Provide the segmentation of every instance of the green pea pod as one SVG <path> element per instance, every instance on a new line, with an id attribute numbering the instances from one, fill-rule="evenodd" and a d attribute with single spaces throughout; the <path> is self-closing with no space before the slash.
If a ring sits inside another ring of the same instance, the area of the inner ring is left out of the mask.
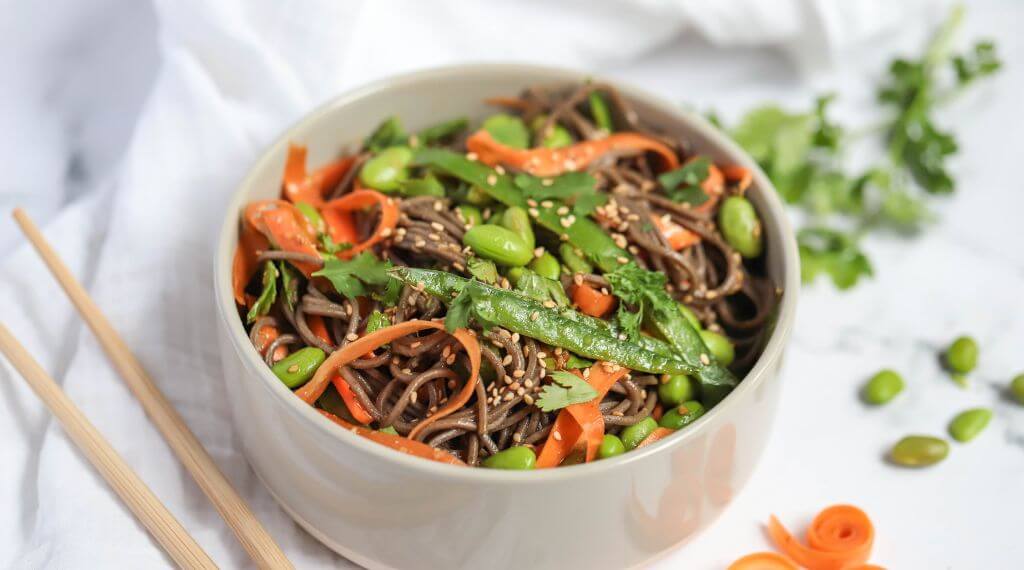
<path id="1" fill-rule="evenodd" d="M 461 117 L 434 125 L 419 132 L 417 136 L 421 144 L 428 145 L 440 141 L 451 138 L 468 128 L 469 122 L 465 117 Z"/>
<path id="2" fill-rule="evenodd" d="M 463 243 L 483 258 L 489 259 L 499 264 L 514 267 L 526 265 L 532 258 L 532 248 L 516 233 L 504 227 L 490 224 L 483 224 L 469 229 L 463 236 Z"/>
<path id="3" fill-rule="evenodd" d="M 531 251 L 535 246 L 535 238 L 530 218 L 526 210 L 517 206 L 509 206 L 502 216 L 501 221 L 502 226 L 516 233 L 526 243 Z"/>
<path id="4" fill-rule="evenodd" d="M 428 173 L 424 178 L 408 180 L 401 183 L 400 188 L 400 193 L 404 196 L 424 196 L 445 197 L 446 194 L 444 186 L 433 175 Z"/>
<path id="5" fill-rule="evenodd" d="M 479 225 L 483 223 L 483 219 L 482 212 L 476 206 L 468 205 L 459 205 L 457 210 L 462 220 L 466 225 L 473 226 Z"/>
<path id="6" fill-rule="evenodd" d="M 490 134 L 496 141 L 510 147 L 520 149 L 525 149 L 529 147 L 530 143 L 530 139 L 529 132 L 524 122 L 520 118 L 506 114 L 497 114 L 486 119 L 483 123 L 482 128 Z"/>
<path id="7" fill-rule="evenodd" d="M 582 252 L 577 252 L 577 248 L 573 245 L 568 243 L 564 243 L 559 246 L 559 253 L 562 261 L 571 273 L 579 273 L 588 274 L 592 273 L 594 269 L 592 265 L 582 256 Z"/>
<path id="8" fill-rule="evenodd" d="M 609 133 L 613 132 L 614 128 L 610 110 L 603 96 L 597 91 L 591 91 L 588 98 L 592 117 L 599 128 L 604 130 Z"/>
<path id="9" fill-rule="evenodd" d="M 657 373 L 695 373 L 696 369 L 671 356 L 651 351 L 641 344 L 621 340 L 606 327 L 595 326 L 592 321 L 578 318 L 579 313 L 571 309 L 549 309 L 541 303 L 515 292 L 471 281 L 439 271 L 402 267 L 392 269 L 390 274 L 406 283 L 419 286 L 447 304 L 467 287 L 473 287 L 473 310 L 482 320 L 553 346 L 560 347 L 587 358 L 614 362 L 632 370 Z"/>
<path id="10" fill-rule="evenodd" d="M 326 358 L 325 352 L 319 348 L 313 347 L 305 347 L 287 356 L 273 365 L 272 370 L 285 385 L 291 389 L 298 388 L 307 382 L 313 375 Z"/>

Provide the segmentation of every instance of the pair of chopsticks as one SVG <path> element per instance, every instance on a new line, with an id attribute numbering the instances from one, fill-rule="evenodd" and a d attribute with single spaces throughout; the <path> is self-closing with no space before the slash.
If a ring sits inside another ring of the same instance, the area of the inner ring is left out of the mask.
<path id="1" fill-rule="evenodd" d="M 139 401 L 168 444 L 231 529 L 258 568 L 292 568 L 291 563 L 217 466 L 199 441 L 145 371 L 122 339 L 24 211 L 16 209 L 13 217 L 96 336 L 129 388 Z M 5 327 L 0 323 L 0 349 L 61 423 L 70 437 L 167 553 L 181 568 L 216 568 L 214 562 L 54 381 Z"/>

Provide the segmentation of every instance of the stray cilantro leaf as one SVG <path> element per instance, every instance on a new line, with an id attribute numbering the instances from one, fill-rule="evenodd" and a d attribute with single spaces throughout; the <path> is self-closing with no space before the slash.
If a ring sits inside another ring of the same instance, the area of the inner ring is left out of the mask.
<path id="1" fill-rule="evenodd" d="M 397 304 L 401 294 L 403 286 L 402 282 L 398 279 L 391 277 L 381 291 L 372 291 L 370 297 L 380 302 L 386 307 L 393 307 Z"/>
<path id="2" fill-rule="evenodd" d="M 798 233 L 799 250 L 801 259 L 802 281 L 811 282 L 821 273 L 829 275 L 837 288 L 844 290 L 854 286 L 860 278 L 873 275 L 872 267 L 868 259 L 859 248 L 854 236 L 823 227 L 801 229 Z"/>
<path id="3" fill-rule="evenodd" d="M 386 148 L 407 143 L 408 136 L 404 130 L 399 119 L 395 116 L 391 116 L 384 120 L 364 141 L 364 146 L 369 150 L 373 152 L 378 152 Z"/>
<path id="4" fill-rule="evenodd" d="M 286 308 L 293 313 L 298 303 L 299 288 L 299 276 L 296 270 L 291 267 L 290 264 L 283 260 L 279 262 L 279 269 L 282 279 L 282 293 Z"/>
<path id="5" fill-rule="evenodd" d="M 548 375 L 554 382 L 545 386 L 536 402 L 537 406 L 543 411 L 548 412 L 564 408 L 574 404 L 589 402 L 597 397 L 597 392 L 586 381 L 572 373 L 561 371 L 553 371 Z"/>
<path id="6" fill-rule="evenodd" d="M 970 51 L 965 54 L 955 56 L 952 60 L 959 87 L 965 86 L 977 79 L 993 74 L 1003 67 L 992 41 L 980 41 L 975 44 Z"/>
<path id="7" fill-rule="evenodd" d="M 843 134 L 842 127 L 828 119 L 827 112 L 828 107 L 835 99 L 835 94 L 831 93 L 826 95 L 820 96 L 815 100 L 815 117 L 816 125 L 813 136 L 813 142 L 814 146 L 827 149 L 831 151 L 838 151 Z"/>
<path id="8" fill-rule="evenodd" d="M 386 271 L 391 266 L 390 262 L 378 260 L 372 253 L 364 252 L 350 260 L 343 260 L 332 257 L 325 258 L 323 268 L 311 275 L 326 277 L 340 294 L 350 299 L 366 295 L 367 291 L 365 285 L 387 285 L 390 279 Z"/>
<path id="9" fill-rule="evenodd" d="M 577 369 L 583 369 L 591 367 L 594 362 L 590 360 L 581 357 L 570 352 L 568 358 L 566 361 L 564 368 L 568 370 Z"/>
<path id="10" fill-rule="evenodd" d="M 529 269 L 524 269 L 516 284 L 516 290 L 520 292 L 527 297 L 542 302 L 550 300 L 563 307 L 571 304 L 560 282 L 544 277 Z"/>
<path id="11" fill-rule="evenodd" d="M 649 299 L 656 297 L 648 294 L 649 291 L 663 291 L 668 278 L 662 273 L 644 270 L 635 263 L 629 263 L 619 267 L 614 271 L 605 275 L 614 295 L 618 297 L 621 301 L 617 310 L 617 321 L 630 340 L 636 340 L 640 332 Z"/>
<path id="12" fill-rule="evenodd" d="M 473 256 L 467 262 L 467 270 L 472 276 L 485 283 L 493 285 L 497 282 L 498 278 L 497 268 L 493 262 L 479 257 Z"/>
<path id="13" fill-rule="evenodd" d="M 678 168 L 660 175 L 657 179 L 664 189 L 669 190 L 673 190 L 682 185 L 689 186 L 697 186 L 708 177 L 711 163 L 709 159 L 705 157 L 699 157 Z"/>
<path id="14" fill-rule="evenodd" d="M 464 328 L 468 327 L 472 311 L 472 304 L 473 306 L 471 287 L 467 285 L 449 304 L 445 320 L 445 329 L 450 333 L 460 328 Z"/>
<path id="15" fill-rule="evenodd" d="M 343 243 L 339 244 L 335 243 L 329 234 L 325 233 L 319 233 L 318 237 L 321 247 L 328 254 L 333 255 L 341 251 L 347 250 L 352 248 L 354 244 L 348 243 Z"/>
<path id="16" fill-rule="evenodd" d="M 248 312 L 246 319 L 248 324 L 252 324 L 260 317 L 267 314 L 276 299 L 277 293 L 276 281 L 278 276 L 278 270 L 273 262 L 267 261 L 264 265 L 262 276 L 262 289 L 261 293 Z"/>

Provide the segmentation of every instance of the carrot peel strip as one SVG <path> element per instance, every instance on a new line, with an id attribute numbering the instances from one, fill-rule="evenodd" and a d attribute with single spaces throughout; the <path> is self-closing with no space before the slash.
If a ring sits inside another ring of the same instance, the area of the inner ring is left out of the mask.
<path id="1" fill-rule="evenodd" d="M 332 378 L 332 384 L 334 385 L 353 418 L 364 425 L 370 424 L 373 419 L 372 417 L 359 402 L 348 383 L 339 375 Z"/>
<path id="2" fill-rule="evenodd" d="M 863 565 L 870 555 L 874 538 L 874 530 L 870 520 L 864 512 L 857 508 L 849 505 L 835 505 L 822 510 L 813 520 L 807 532 L 807 546 L 801 544 L 773 515 L 770 519 L 767 531 L 778 548 L 799 564 L 811 570 L 842 570 Z"/>
<path id="3" fill-rule="evenodd" d="M 611 310 L 615 302 L 615 298 L 612 295 L 603 293 L 591 286 L 585 283 L 580 283 L 574 287 L 572 294 L 573 302 L 579 307 L 580 311 L 590 316 L 601 318 Z"/>
<path id="4" fill-rule="evenodd" d="M 680 251 L 693 245 L 700 243 L 701 239 L 699 235 L 670 220 L 666 220 L 654 214 L 650 214 L 650 218 L 653 224 L 665 238 L 671 248 L 676 251 Z"/>
<path id="5" fill-rule="evenodd" d="M 244 306 L 248 305 L 245 298 L 245 287 L 256 272 L 259 265 L 257 252 L 269 248 L 269 241 L 253 227 L 249 224 L 243 222 L 240 229 L 239 238 L 233 259 L 232 268 L 232 285 L 234 297 L 237 304 Z"/>
<path id="6" fill-rule="evenodd" d="M 636 446 L 638 448 L 645 447 L 663 439 L 676 431 L 672 429 L 663 427 L 659 427 L 654 430 Z"/>
<path id="7" fill-rule="evenodd" d="M 727 570 L 798 570 L 798 566 L 786 557 L 777 553 L 771 552 L 759 552 L 747 555 L 735 561 L 729 566 Z"/>
<path id="8" fill-rule="evenodd" d="M 345 157 L 331 162 L 307 174 L 306 162 L 307 154 L 307 146 L 292 143 L 289 147 L 283 182 L 284 196 L 293 203 L 301 201 L 306 202 L 316 207 L 321 206 L 324 202 L 323 196 L 326 190 L 338 184 L 355 162 L 355 157 Z"/>
<path id="9" fill-rule="evenodd" d="M 296 252 L 320 257 L 314 241 L 315 231 L 307 219 L 291 203 L 281 200 L 264 200 L 249 204 L 245 210 L 243 223 L 259 232 L 274 246 L 284 251 Z M 297 262 L 293 264 L 308 277 L 312 272 L 317 270 L 317 266 L 306 263 Z"/>
<path id="10" fill-rule="evenodd" d="M 354 247 L 338 252 L 338 258 L 349 259 L 385 239 L 393 233 L 399 217 L 399 208 L 396 200 L 374 190 L 358 189 L 341 197 L 324 204 L 321 211 L 331 237 L 336 243 L 351 243 Z M 380 220 L 371 237 L 360 243 L 356 243 L 357 237 L 351 212 L 379 204 L 381 211 Z"/>
<path id="11" fill-rule="evenodd" d="M 461 460 L 442 450 L 431 447 L 421 442 L 398 436 L 351 424 L 325 410 L 317 409 L 319 413 L 336 424 L 360 436 L 390 448 L 406 454 L 430 460 L 460 466 L 466 466 Z"/>

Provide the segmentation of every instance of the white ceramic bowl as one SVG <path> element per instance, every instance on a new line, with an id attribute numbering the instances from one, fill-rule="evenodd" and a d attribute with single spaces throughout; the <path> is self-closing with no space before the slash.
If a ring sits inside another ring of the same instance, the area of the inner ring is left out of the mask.
<path id="1" fill-rule="evenodd" d="M 422 71 L 381 81 L 337 97 L 286 131 L 254 165 L 238 189 L 225 216 L 215 260 L 215 297 L 220 315 L 222 360 L 236 428 L 252 467 L 283 508 L 311 534 L 332 549 L 363 566 L 385 568 L 621 568 L 635 566 L 665 553 L 707 527 L 752 475 L 769 435 L 779 395 L 778 369 L 794 317 L 799 280 L 797 247 L 782 207 L 769 181 L 741 149 L 701 118 L 628 86 L 618 86 L 646 122 L 691 140 L 698 150 L 718 161 L 746 165 L 755 173 L 750 195 L 763 221 L 769 275 L 785 292 L 771 339 L 755 367 L 726 399 L 677 436 L 613 459 L 568 468 L 523 472 L 460 468 L 402 455 L 337 427 L 293 395 L 268 369 L 251 346 L 234 305 L 230 283 L 231 258 L 236 244 L 239 213 L 246 202 L 278 196 L 288 141 L 308 144 L 310 165 L 325 162 L 363 138 L 386 116 L 399 115 L 410 130 L 455 116 L 480 118 L 495 111 L 482 103 L 486 97 L 513 94 L 532 84 L 568 84 L 585 80 L 585 73 L 524 65 L 472 65 Z"/>

